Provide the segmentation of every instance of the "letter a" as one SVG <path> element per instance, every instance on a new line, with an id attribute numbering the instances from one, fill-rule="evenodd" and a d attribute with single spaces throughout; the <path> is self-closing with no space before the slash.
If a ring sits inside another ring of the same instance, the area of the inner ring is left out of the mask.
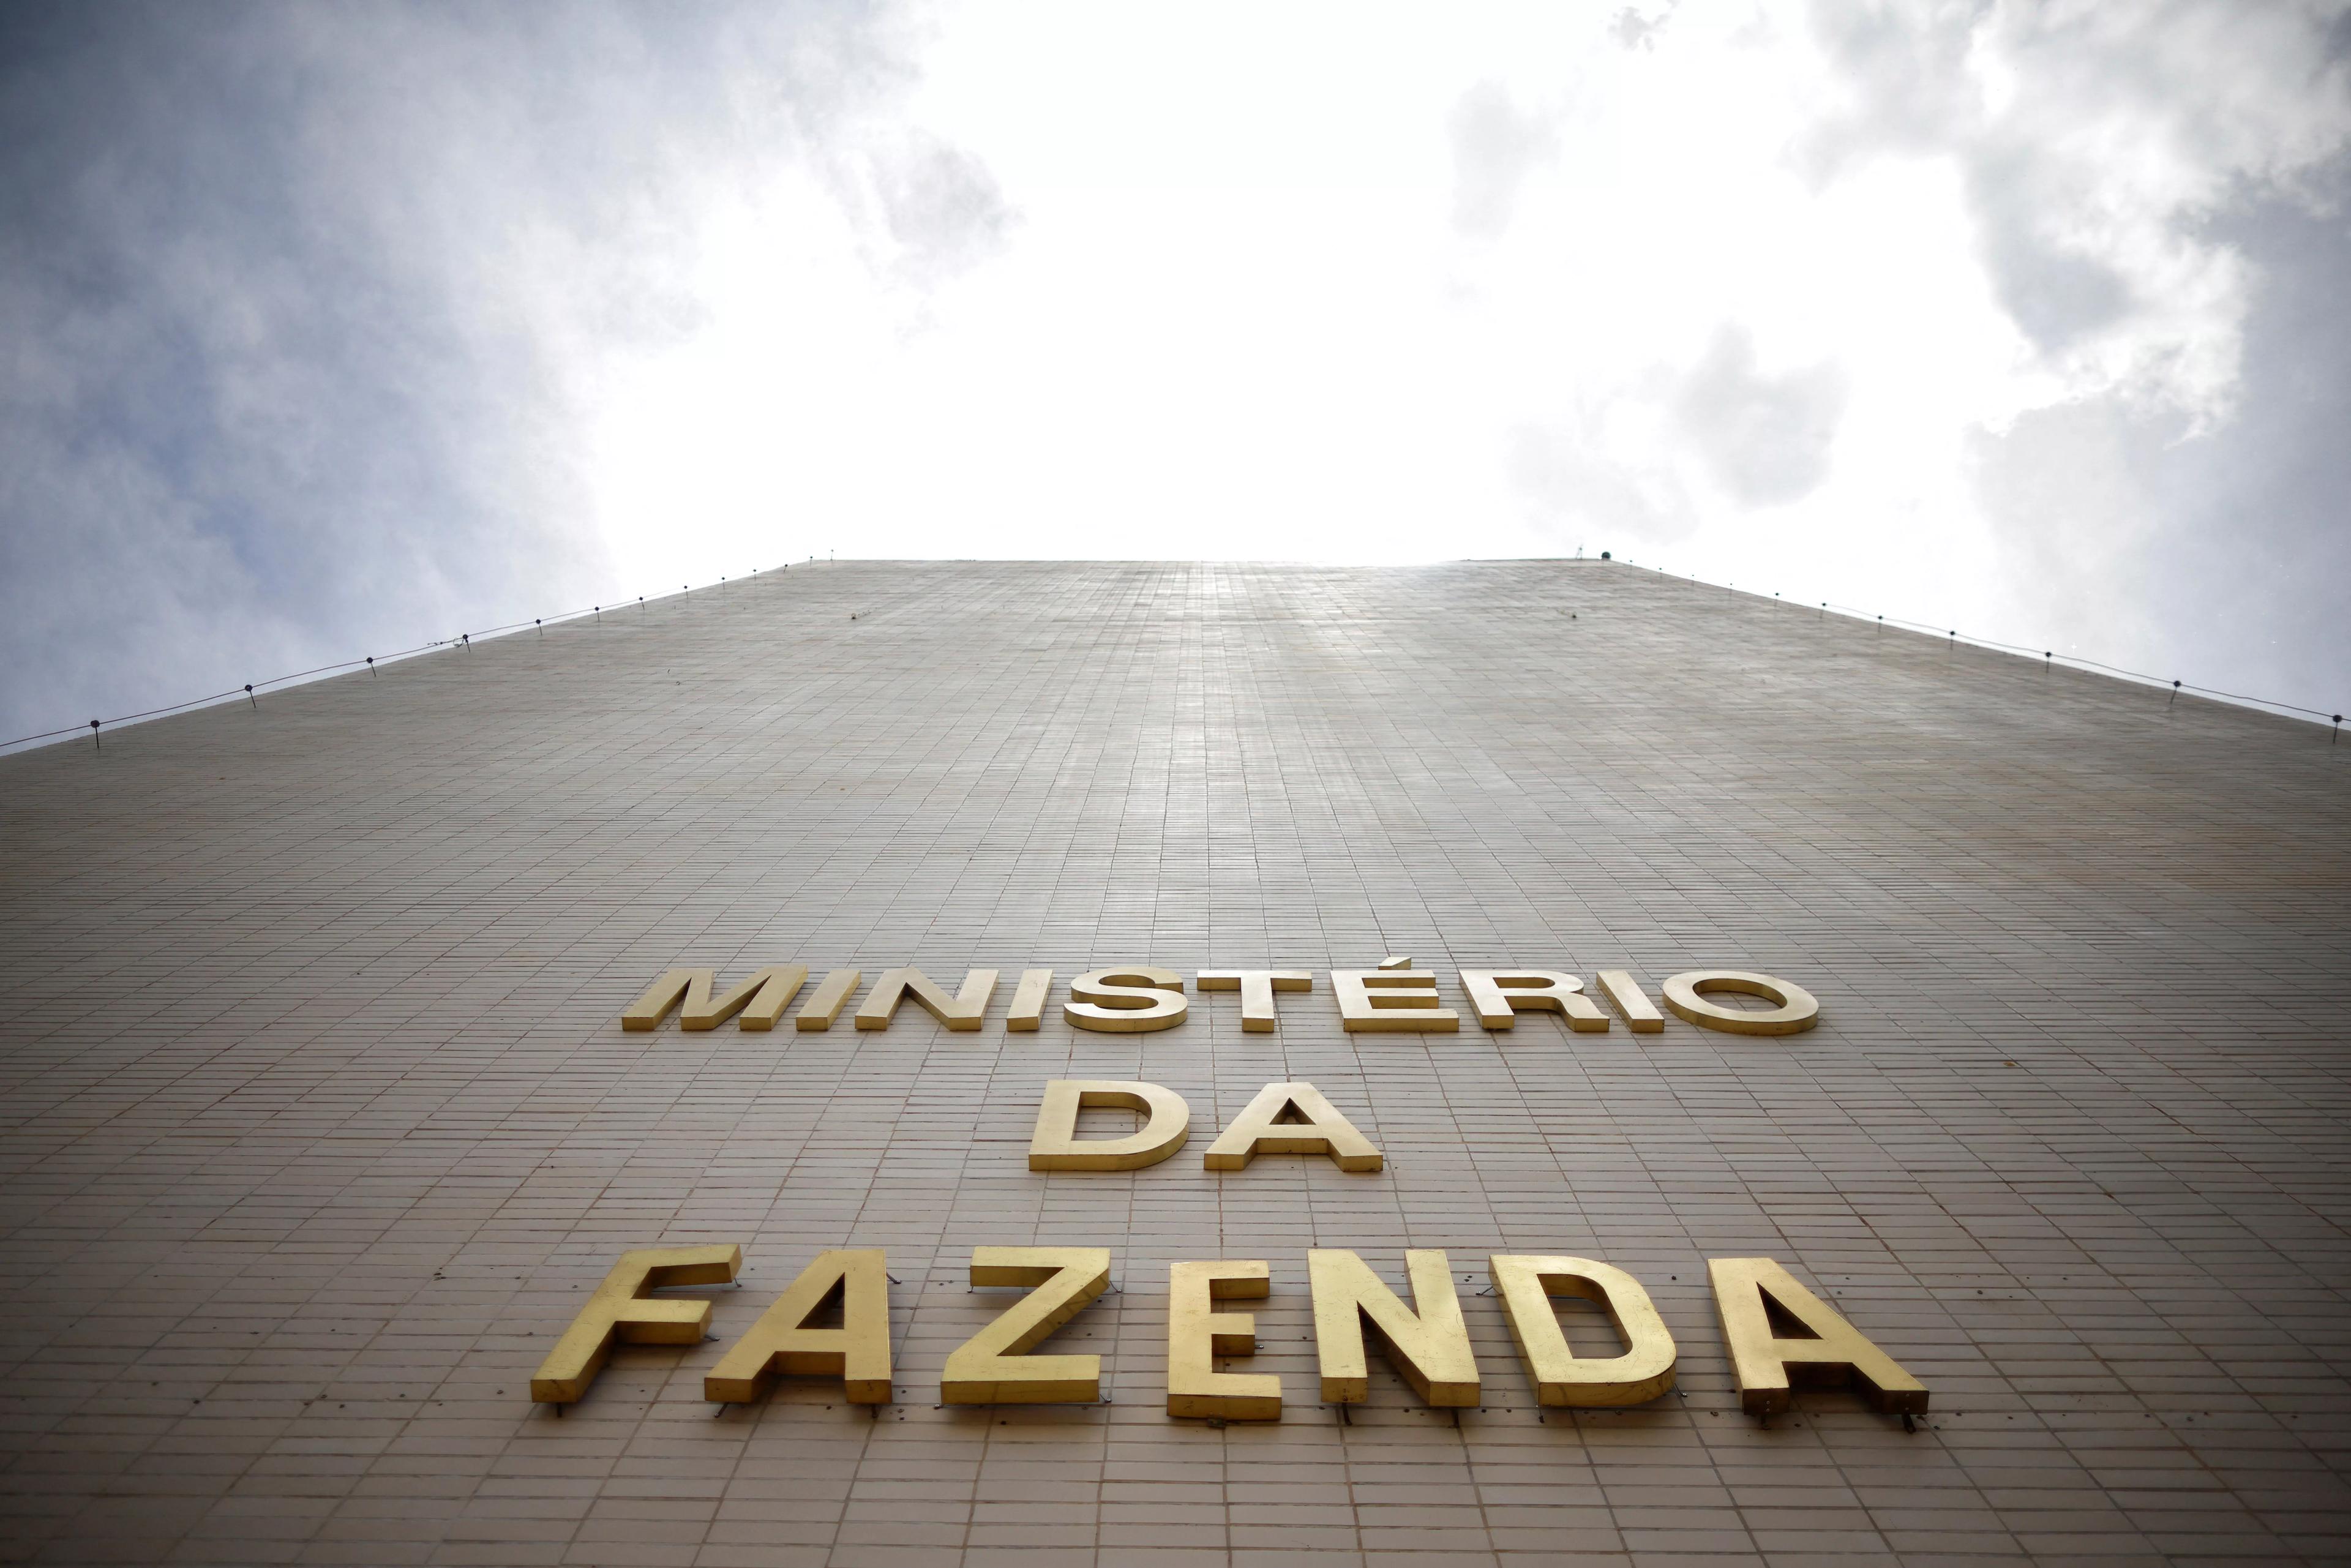
<path id="1" fill-rule="evenodd" d="M 1309 1082 L 1292 1082 L 1268 1084 L 1221 1134 L 1204 1157 L 1205 1169 L 1237 1170 L 1245 1168 L 1257 1154 L 1327 1154 L 1345 1171 L 1378 1171 L 1384 1166 L 1381 1153 Z"/>
<path id="2" fill-rule="evenodd" d="M 1854 1326 L 1800 1283 L 1776 1260 L 1766 1258 L 1709 1260 L 1709 1267 L 1719 1317 L 1746 1412 L 1761 1417 L 1790 1407 L 1792 1371 L 1809 1382 L 1855 1382 L 1875 1407 L 1891 1414 L 1920 1414 L 1928 1408 L 1928 1391 Z M 1774 1309 L 1801 1333 L 1790 1336 L 1775 1333 L 1771 1318 Z"/>
<path id="3" fill-rule="evenodd" d="M 705 1379 L 705 1398 L 716 1403 L 747 1403 L 756 1399 L 775 1375 L 841 1376 L 849 1403 L 887 1405 L 893 1398 L 888 1290 L 884 1251 L 876 1249 L 831 1249 L 820 1253 Z M 837 1289 L 842 1297 L 842 1325 L 837 1329 L 807 1327 L 808 1321 Z"/>

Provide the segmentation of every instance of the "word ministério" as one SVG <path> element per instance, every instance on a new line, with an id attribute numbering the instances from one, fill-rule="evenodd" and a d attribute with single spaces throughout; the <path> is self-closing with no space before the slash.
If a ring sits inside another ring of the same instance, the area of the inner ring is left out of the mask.
<path id="1" fill-rule="evenodd" d="M 712 1030 L 731 1018 L 742 1030 L 772 1030 L 810 977 L 807 965 L 778 964 L 760 968 L 722 993 L 711 967 L 668 968 L 620 1018 L 624 1030 L 653 1030 L 674 1009 L 684 1030 Z M 1747 1035 L 1786 1035 L 1813 1028 L 1820 1006 L 1811 992 L 1775 977 L 1746 970 L 1690 970 L 1669 977 L 1659 988 L 1666 1010 L 1701 1029 Z M 1071 981 L 1061 1016 L 1074 1029 L 1100 1033 L 1147 1033 L 1176 1028 L 1191 1012 L 1184 977 L 1165 968 L 1138 964 L 1090 970 Z M 1374 969 L 1329 971 L 1327 977 L 1346 1032 L 1451 1033 L 1460 1030 L 1460 1012 L 1444 1005 L 1435 974 L 1399 956 Z M 1605 1032 L 1612 1021 L 1574 974 L 1535 968 L 1458 969 L 1458 982 L 1479 1026 L 1491 1032 L 1511 1030 L 1520 1013 L 1552 1012 L 1575 1032 Z M 972 968 L 953 995 L 914 967 L 883 970 L 852 1016 L 859 1030 L 886 1030 L 904 1002 L 911 1000 L 951 1031 L 977 1031 L 984 1027 L 1000 971 Z M 1315 977 L 1309 971 L 1220 969 L 1197 971 L 1193 981 L 1201 993 L 1236 993 L 1244 1032 L 1271 1032 L 1278 1028 L 1277 998 L 1313 990 Z M 864 982 L 862 970 L 828 971 L 792 1019 L 797 1031 L 824 1031 L 833 1027 Z M 1598 991 L 1633 1033 L 1662 1031 L 1665 1018 L 1629 970 L 1605 969 L 1593 977 Z M 1008 1032 L 1037 1031 L 1053 994 L 1053 970 L 1023 969 L 1002 1022 Z M 1765 1008 L 1732 1007 L 1710 998 L 1724 992 L 1761 998 Z"/>

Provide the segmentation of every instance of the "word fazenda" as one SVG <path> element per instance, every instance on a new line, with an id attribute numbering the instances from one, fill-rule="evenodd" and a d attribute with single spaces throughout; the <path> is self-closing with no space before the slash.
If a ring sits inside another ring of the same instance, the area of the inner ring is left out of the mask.
<path id="1" fill-rule="evenodd" d="M 772 1030 L 809 979 L 806 965 L 764 967 L 721 995 L 712 968 L 668 968 L 621 1017 L 625 1030 L 652 1030 L 674 1009 L 685 1030 L 708 1030 L 734 1017 L 742 1030 Z M 1659 989 L 1666 1009 L 1699 1028 L 1750 1035 L 1789 1035 L 1815 1026 L 1820 1005 L 1806 989 L 1771 976 L 1742 970 L 1692 970 L 1668 977 Z M 1185 979 L 1171 970 L 1141 965 L 1095 969 L 1072 979 L 1061 1016 L 1075 1029 L 1103 1033 L 1144 1033 L 1176 1028 L 1190 1014 Z M 1409 956 L 1394 956 L 1372 970 L 1331 971 L 1328 977 L 1344 1030 L 1350 1032 L 1455 1032 L 1460 1014 L 1442 1003 L 1434 972 L 1414 968 Z M 1555 1012 L 1575 1032 L 1605 1032 L 1612 1022 L 1573 974 L 1539 969 L 1461 969 L 1457 978 L 1481 1028 L 1510 1030 L 1520 1012 Z M 971 969 L 953 996 L 914 967 L 883 970 L 853 1015 L 857 1030 L 883 1030 L 908 999 L 952 1031 L 981 1030 L 999 977 L 995 969 Z M 1268 1033 L 1277 1028 L 1277 998 L 1313 990 L 1314 976 L 1303 970 L 1203 970 L 1193 977 L 1200 993 L 1237 992 L 1243 1030 Z M 864 980 L 862 970 L 834 969 L 827 973 L 795 1016 L 795 1030 L 829 1030 L 848 1008 Z M 1597 971 L 1596 988 L 1633 1032 L 1662 1030 L 1664 1018 L 1628 970 Z M 1022 970 L 1002 1025 L 1009 1032 L 1039 1030 L 1053 989 L 1053 970 Z M 1740 993 L 1763 998 L 1767 1009 L 1731 1007 L 1708 998 L 1718 993 Z"/>
<path id="2" fill-rule="evenodd" d="M 1540 1405 L 1621 1408 L 1654 1400 L 1674 1387 L 1677 1349 L 1646 1291 L 1630 1273 L 1588 1258 L 1493 1254 L 1489 1271 Z M 1413 1301 L 1408 1304 L 1353 1250 L 1312 1249 L 1307 1257 L 1322 1401 L 1345 1406 L 1369 1396 L 1365 1324 L 1395 1369 L 1432 1407 L 1479 1406 L 1483 1385 L 1446 1251 L 1422 1249 L 1405 1253 Z M 1928 1391 L 1857 1329 L 1770 1258 L 1710 1259 L 1713 1300 L 1745 1411 L 1763 1416 L 1789 1407 L 1792 1382 L 1847 1383 L 1878 1409 L 1908 1418 L 1928 1409 Z M 883 1249 L 823 1250 L 704 1377 L 705 1398 L 722 1405 L 753 1403 L 781 1375 L 840 1380 L 848 1402 L 876 1406 L 893 1401 L 888 1272 Z M 947 1356 L 936 1388 L 942 1405 L 1094 1403 L 1102 1397 L 1099 1355 L 1031 1354 L 1109 1288 L 1113 1254 L 1101 1247 L 975 1247 L 967 1275 L 972 1286 L 1019 1288 L 1026 1292 Z M 659 1288 L 731 1282 L 742 1263 L 739 1245 L 632 1249 L 622 1256 L 531 1380 L 532 1400 L 561 1406 L 581 1399 L 617 1343 L 691 1344 L 705 1339 L 710 1301 L 647 1294 Z M 1216 1371 L 1216 1360 L 1255 1354 L 1255 1315 L 1232 1304 L 1270 1296 L 1272 1273 L 1264 1259 L 1174 1262 L 1169 1272 L 1165 1404 L 1169 1416 L 1278 1422 L 1285 1396 L 1280 1375 Z M 1625 1349 L 1612 1357 L 1580 1357 L 1571 1350 L 1551 1301 L 1563 1295 L 1593 1301 L 1611 1317 Z M 837 1299 L 839 1326 L 810 1326 Z"/>

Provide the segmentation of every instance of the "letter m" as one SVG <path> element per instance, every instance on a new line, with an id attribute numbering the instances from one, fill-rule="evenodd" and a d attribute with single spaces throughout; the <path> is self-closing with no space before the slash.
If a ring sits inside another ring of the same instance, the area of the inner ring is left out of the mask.
<path id="1" fill-rule="evenodd" d="M 770 1030 L 808 977 L 806 966 L 791 965 L 762 967 L 731 990 L 714 999 L 715 971 L 707 968 L 674 968 L 667 971 L 622 1015 L 622 1029 L 637 1032 L 654 1030 L 672 1009 L 683 1002 L 680 1021 L 685 1030 L 709 1030 L 738 1013 L 741 1030 Z"/>

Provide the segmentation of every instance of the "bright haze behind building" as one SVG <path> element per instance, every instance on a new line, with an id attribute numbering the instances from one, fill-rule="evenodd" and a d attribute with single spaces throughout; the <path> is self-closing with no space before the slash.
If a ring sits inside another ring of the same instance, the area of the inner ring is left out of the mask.
<path id="1" fill-rule="evenodd" d="M 1610 7 L 13 5 L 0 23 L 0 737 L 492 625 L 814 556 L 1265 558 L 1374 562 L 1592 551 L 2334 710 L 2351 691 L 2351 26 L 2345 5 L 1684 4 Z"/>

